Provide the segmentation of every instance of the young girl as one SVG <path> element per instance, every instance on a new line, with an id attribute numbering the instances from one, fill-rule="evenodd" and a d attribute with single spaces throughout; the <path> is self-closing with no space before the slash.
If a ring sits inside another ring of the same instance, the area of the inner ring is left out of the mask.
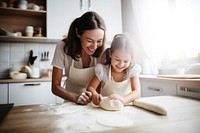
<path id="1" fill-rule="evenodd" d="M 104 54 L 103 62 L 102 64 L 98 64 L 95 68 L 95 75 L 86 89 L 92 93 L 92 102 L 96 105 L 100 105 L 101 99 L 102 101 L 102 96 L 106 96 L 110 98 L 110 99 L 119 100 L 124 104 L 130 103 L 131 102 L 139 98 L 140 98 L 140 83 L 139 78 L 138 76 L 141 71 L 141 67 L 137 64 L 134 63 L 133 54 L 133 45 L 128 35 L 124 34 L 119 34 L 114 37 L 114 38 L 111 44 L 111 47 L 106 50 Z M 96 92 L 97 86 L 101 83 L 102 86 L 100 94 Z"/>

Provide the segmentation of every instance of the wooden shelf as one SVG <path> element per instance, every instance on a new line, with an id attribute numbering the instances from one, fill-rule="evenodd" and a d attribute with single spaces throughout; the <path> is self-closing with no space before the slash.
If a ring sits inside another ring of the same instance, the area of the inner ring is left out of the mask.
<path id="1" fill-rule="evenodd" d="M 15 43 L 18 42 L 22 43 L 20 42 L 27 43 L 37 43 L 35 42 L 40 43 L 56 43 L 61 40 L 57 39 L 49 39 L 45 37 L 25 37 L 27 36 L 17 37 L 4 36 L 0 36 L 0 43 L 2 42 L 6 42 L 13 43 L 11 42 Z"/>
<path id="2" fill-rule="evenodd" d="M 4 7 L 0 7 L 0 27 L 3 28 L 12 30 L 14 32 L 21 32 L 23 36 L 24 34 L 25 36 L 25 30 L 26 26 L 29 26 L 38 27 L 38 26 L 42 28 L 42 34 L 45 38 L 47 35 L 47 28 L 46 23 L 47 17 L 46 4 L 46 0 L 27 0 L 29 4 L 30 3 L 35 3 L 35 4 L 44 6 L 45 10 L 39 10 L 39 11 L 28 9 L 24 9 Z"/>
<path id="3" fill-rule="evenodd" d="M 35 14 L 45 14 L 48 12 L 44 10 L 35 11 L 35 10 L 26 9 L 12 8 L 8 8 L 0 7 L 0 11 L 2 14 L 6 14 L 4 13 L 9 14 L 14 14 L 21 15 L 28 14 L 26 15 Z"/>

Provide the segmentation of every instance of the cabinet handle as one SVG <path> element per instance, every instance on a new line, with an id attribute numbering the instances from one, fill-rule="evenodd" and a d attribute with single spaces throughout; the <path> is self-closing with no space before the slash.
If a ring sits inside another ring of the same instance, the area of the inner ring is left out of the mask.
<path id="1" fill-rule="evenodd" d="M 180 90 L 183 91 L 187 92 L 200 93 L 200 89 L 195 88 L 197 89 L 193 88 L 183 87 L 180 87 Z"/>
<path id="2" fill-rule="evenodd" d="M 161 92 L 164 90 L 160 88 L 158 88 L 148 87 L 149 90 Z"/>
<path id="3" fill-rule="evenodd" d="M 80 0 L 80 9 L 83 10 L 83 0 Z"/>
<path id="4" fill-rule="evenodd" d="M 28 84 L 24 84 L 24 86 L 38 86 L 42 84 L 40 83 L 32 83 Z"/>
<path id="5" fill-rule="evenodd" d="M 88 0 L 88 10 L 91 10 L 91 0 Z"/>

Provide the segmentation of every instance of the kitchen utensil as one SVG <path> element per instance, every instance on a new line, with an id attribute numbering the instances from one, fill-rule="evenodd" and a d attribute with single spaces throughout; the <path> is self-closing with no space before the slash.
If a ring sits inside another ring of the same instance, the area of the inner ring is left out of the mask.
<path id="1" fill-rule="evenodd" d="M 37 25 L 34 29 L 34 36 L 37 37 L 42 37 L 43 36 L 42 33 L 42 28 L 38 26 Z"/>
<path id="2" fill-rule="evenodd" d="M 46 59 L 46 52 L 44 52 L 44 59 Z"/>
<path id="3" fill-rule="evenodd" d="M 17 33 L 15 32 L 13 32 L 13 30 L 6 28 L 4 28 L 0 27 L 1 34 L 2 33 L 3 33 L 7 36 L 17 36 Z"/>
<path id="4" fill-rule="evenodd" d="M 47 60 L 49 57 L 49 51 L 47 51 Z"/>
<path id="5" fill-rule="evenodd" d="M 39 6 L 35 4 L 34 6 L 33 4 L 33 10 L 38 11 L 40 10 L 40 7 Z"/>
<path id="6" fill-rule="evenodd" d="M 50 71 L 52 70 L 48 69 L 43 69 L 42 71 L 42 75 L 41 73 L 42 77 L 50 77 Z"/>
<path id="7" fill-rule="evenodd" d="M 18 5 L 19 10 L 20 9 L 24 9 L 23 10 L 27 9 L 27 5 L 20 4 L 22 5 Z"/>
<path id="8" fill-rule="evenodd" d="M 28 3 L 27 6 L 28 9 L 33 9 L 33 6 L 36 4 L 32 3 Z"/>
<path id="9" fill-rule="evenodd" d="M 48 61 L 49 59 L 49 51 L 45 51 L 41 53 L 41 61 Z"/>
<path id="10" fill-rule="evenodd" d="M 25 33 L 26 36 L 31 37 L 33 36 L 34 31 L 33 26 L 26 26 Z"/>
<path id="11" fill-rule="evenodd" d="M 18 5 L 27 5 L 28 3 L 28 1 L 24 0 L 19 0 L 18 3 Z"/>
<path id="12" fill-rule="evenodd" d="M 33 56 L 33 50 L 30 50 L 30 54 L 29 58 L 28 63 L 29 66 L 33 66 L 34 64 L 34 62 L 37 58 L 37 56 Z"/>
<path id="13" fill-rule="evenodd" d="M 41 59 L 43 59 L 44 58 L 43 51 L 41 54 Z"/>
<path id="14" fill-rule="evenodd" d="M 35 66 L 29 67 L 30 66 L 25 66 L 26 69 L 28 74 L 28 77 L 33 78 L 39 78 L 40 76 L 40 71 L 38 67 L 33 67 Z"/>

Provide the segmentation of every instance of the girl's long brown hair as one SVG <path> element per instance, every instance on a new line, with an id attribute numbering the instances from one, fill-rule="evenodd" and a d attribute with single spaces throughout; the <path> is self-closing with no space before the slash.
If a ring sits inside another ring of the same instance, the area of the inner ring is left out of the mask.
<path id="1" fill-rule="evenodd" d="M 111 47 L 106 49 L 104 53 L 103 54 L 101 61 L 101 63 L 105 65 L 109 65 L 111 64 L 111 60 L 110 55 L 112 55 L 113 52 L 118 49 L 123 49 L 127 51 L 127 53 L 129 53 L 130 54 L 132 58 L 131 63 L 129 67 L 129 68 L 133 67 L 135 63 L 134 62 L 134 51 L 133 53 L 134 49 L 133 50 L 134 46 L 131 40 L 129 35 L 127 34 L 117 34 L 113 39 L 112 44 L 111 42 Z"/>

